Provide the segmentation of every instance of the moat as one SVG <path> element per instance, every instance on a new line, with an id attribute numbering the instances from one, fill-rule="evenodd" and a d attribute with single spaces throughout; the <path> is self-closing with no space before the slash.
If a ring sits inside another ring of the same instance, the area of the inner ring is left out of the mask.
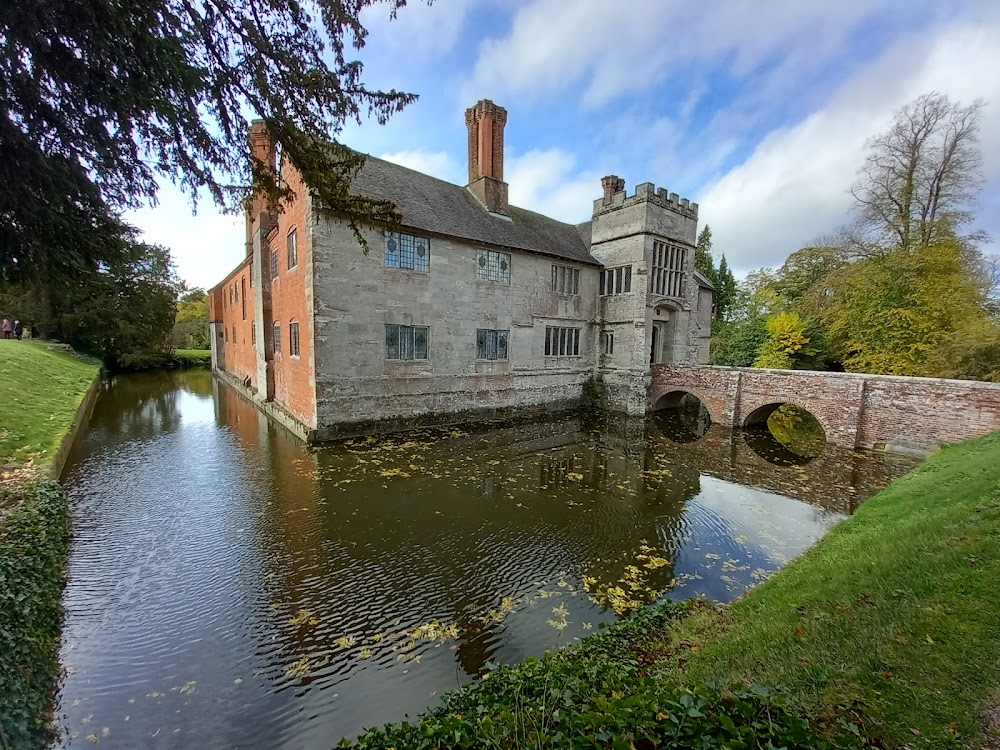
<path id="1" fill-rule="evenodd" d="M 824 449 L 812 460 L 787 450 L 765 433 L 733 433 L 674 411 L 643 422 L 580 413 L 488 427 L 446 428 L 306 447 L 205 371 L 119 377 L 108 384 L 64 474 L 75 517 L 62 652 L 66 672 L 57 709 L 66 747 L 249 748 L 328 748 L 365 727 L 413 715 L 484 671 L 488 661 L 511 662 L 574 643 L 606 622 L 653 601 L 699 595 L 727 602 L 798 555 L 892 478 L 912 468 L 914 460 Z"/>

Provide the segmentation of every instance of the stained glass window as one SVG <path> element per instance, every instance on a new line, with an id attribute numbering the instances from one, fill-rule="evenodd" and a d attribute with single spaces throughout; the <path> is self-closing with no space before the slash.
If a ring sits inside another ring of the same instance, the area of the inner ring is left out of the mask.
<path id="1" fill-rule="evenodd" d="M 511 255 L 491 250 L 479 249 L 477 260 L 477 279 L 505 284 L 510 284 Z"/>
<path id="2" fill-rule="evenodd" d="M 395 360 L 422 360 L 428 358 L 428 335 L 429 331 L 428 327 L 412 326 L 386 325 L 386 359 Z"/>
<path id="3" fill-rule="evenodd" d="M 508 358 L 508 344 L 509 330 L 477 329 L 477 349 L 476 358 L 483 360 L 504 360 Z"/>
<path id="4" fill-rule="evenodd" d="M 386 235 L 385 252 L 385 267 L 392 267 L 423 272 L 429 272 L 430 242 L 428 238 L 401 233 L 390 233 Z"/>

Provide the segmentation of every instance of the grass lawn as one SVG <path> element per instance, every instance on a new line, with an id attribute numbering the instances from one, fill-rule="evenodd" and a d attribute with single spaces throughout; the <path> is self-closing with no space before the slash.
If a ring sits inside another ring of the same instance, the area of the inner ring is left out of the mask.
<path id="1" fill-rule="evenodd" d="M 88 364 L 44 343 L 30 341 L 0 340 L 0 466 L 22 466 L 30 462 L 37 466 L 44 465 L 53 458 L 64 436 L 73 424 L 77 408 L 100 368 L 95 364 Z"/>
<path id="2" fill-rule="evenodd" d="M 660 679 L 686 684 L 721 679 L 778 685 L 802 699 L 811 712 L 827 717 L 855 714 L 865 717 L 865 728 L 889 748 L 981 747 L 985 712 L 1000 705 L 1000 432 L 938 452 L 914 472 L 894 482 L 827 535 L 815 548 L 728 608 L 702 608 L 661 634 L 652 650 L 660 659 Z"/>

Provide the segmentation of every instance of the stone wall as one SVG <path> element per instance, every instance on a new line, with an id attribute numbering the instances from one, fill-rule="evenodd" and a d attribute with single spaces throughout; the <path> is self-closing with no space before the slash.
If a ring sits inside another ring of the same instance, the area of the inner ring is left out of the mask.
<path id="1" fill-rule="evenodd" d="M 654 366 L 652 371 L 649 405 L 653 411 L 671 400 L 666 396 L 679 391 L 693 393 L 707 408 L 713 421 L 727 427 L 740 427 L 766 417 L 772 405 L 786 403 L 798 405 L 812 413 L 821 424 L 830 443 L 849 448 L 884 448 L 891 451 L 925 453 L 937 446 L 977 437 L 1000 428 L 1000 384 L 953 380 L 843 373 L 700 366 Z"/>
<path id="2" fill-rule="evenodd" d="M 348 226 L 332 217 L 320 217 L 313 228 L 316 388 L 318 439 L 379 430 L 378 421 L 392 419 L 398 429 L 415 424 L 455 421 L 512 408 L 560 408 L 578 404 L 593 374 L 596 340 L 596 306 L 597 268 L 537 254 L 511 252 L 510 285 L 476 279 L 477 245 L 445 237 L 429 236 L 430 258 L 428 273 L 384 266 L 385 238 L 381 230 L 367 230 L 368 253 L 362 251 Z M 428 326 L 428 359 L 401 361 L 386 359 L 385 325 Z M 476 334 L 478 328 L 510 331 L 508 359 L 488 361 L 476 359 Z M 580 356 L 545 356 L 546 326 L 580 328 Z M 552 264 L 580 269 L 579 295 L 560 294 L 550 291 Z"/>
<path id="3" fill-rule="evenodd" d="M 597 382 L 602 405 L 607 409 L 637 415 L 645 413 L 649 371 L 652 349 L 657 362 L 706 362 L 711 323 L 711 292 L 703 296 L 694 277 L 694 247 L 697 229 L 697 206 L 649 183 L 639 184 L 631 196 L 615 188 L 625 185 L 619 177 L 610 176 L 601 181 L 607 190 L 606 198 L 595 201 L 591 232 L 591 253 L 608 268 L 631 266 L 631 292 L 600 296 L 598 302 L 601 330 L 614 335 L 614 352 L 599 356 Z M 682 297 L 668 298 L 650 292 L 649 274 L 653 267 L 654 245 L 659 240 L 687 249 L 684 271 L 686 275 Z"/>

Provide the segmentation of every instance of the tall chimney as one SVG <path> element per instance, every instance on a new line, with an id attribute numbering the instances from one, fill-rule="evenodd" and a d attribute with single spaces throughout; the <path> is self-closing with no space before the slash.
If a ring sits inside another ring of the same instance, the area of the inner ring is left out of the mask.
<path id="1" fill-rule="evenodd" d="M 466 121 L 468 129 L 469 169 L 469 189 L 490 212 L 509 216 L 508 187 L 503 180 L 503 162 L 504 156 L 503 135 L 508 111 L 489 100 L 480 100 L 476 105 L 466 110 Z"/>
<path id="2" fill-rule="evenodd" d="M 264 120 L 258 118 L 252 122 L 248 131 L 248 140 L 253 161 L 261 163 L 253 166 L 260 169 L 262 163 L 264 173 L 268 175 L 276 175 L 276 150 L 274 140 Z M 263 213 L 271 214 L 271 206 L 267 195 L 255 184 L 246 203 L 246 252 L 248 256 L 252 254 L 253 248 L 252 240 L 254 231 L 262 224 L 258 220 Z"/>
<path id="3" fill-rule="evenodd" d="M 624 190 L 624 180 L 616 175 L 610 175 L 602 178 L 601 182 L 603 190 L 603 205 L 607 206 L 612 204 L 615 194 Z"/>

